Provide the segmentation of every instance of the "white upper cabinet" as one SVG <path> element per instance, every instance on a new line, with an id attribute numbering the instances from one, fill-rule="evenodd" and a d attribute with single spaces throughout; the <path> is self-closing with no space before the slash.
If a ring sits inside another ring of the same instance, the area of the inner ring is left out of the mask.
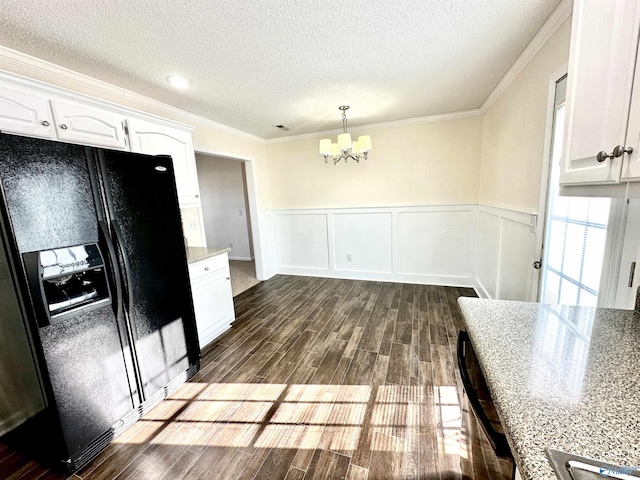
<path id="1" fill-rule="evenodd" d="M 632 90 L 638 40 L 639 10 L 637 0 L 575 0 L 574 4 L 567 90 L 567 120 L 565 130 L 565 149 L 560 181 L 561 185 L 616 183 L 620 181 L 622 166 L 628 154 L 624 153 Z"/>
<path id="2" fill-rule="evenodd" d="M 623 163 L 622 174 L 622 181 L 639 181 L 640 179 L 640 57 L 637 62 L 639 66 L 635 71 L 634 84 L 635 88 L 632 96 L 629 117 L 629 122 L 627 130 L 626 147 L 631 147 L 634 151 L 629 154 L 625 154 Z"/>
<path id="3" fill-rule="evenodd" d="M 126 117 L 119 113 L 105 110 L 80 103 L 57 99 L 51 99 L 51 105 L 55 121 L 55 126 L 58 138 L 63 141 L 123 150 L 128 150 L 125 123 Z"/>
<path id="4" fill-rule="evenodd" d="M 11 86 L 0 85 L 0 131 L 42 138 L 55 138 L 55 131 L 47 97 L 39 93 Z"/>
<path id="5" fill-rule="evenodd" d="M 190 132 L 138 119 L 129 119 L 128 122 L 131 151 L 155 155 L 163 154 L 172 156 L 175 174 L 177 190 L 181 206 L 199 205 L 199 192 L 194 151 Z"/>

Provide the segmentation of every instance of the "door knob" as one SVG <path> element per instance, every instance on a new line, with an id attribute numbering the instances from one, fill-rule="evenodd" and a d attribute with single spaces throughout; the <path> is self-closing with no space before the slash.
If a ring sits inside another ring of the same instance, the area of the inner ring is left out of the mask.
<path id="1" fill-rule="evenodd" d="M 622 145 L 618 145 L 613 149 L 613 153 L 609 154 L 605 151 L 599 152 L 596 157 L 597 161 L 601 163 L 608 159 L 618 158 L 622 156 L 626 153 L 629 154 L 633 153 L 633 147 L 625 147 Z"/>
<path id="2" fill-rule="evenodd" d="M 534 261 L 533 264 L 533 268 L 537 270 L 541 268 L 542 266 L 542 262 L 540 261 Z"/>
<path id="3" fill-rule="evenodd" d="M 614 158 L 614 154 L 609 154 L 605 151 L 601 151 L 597 154 L 596 158 L 599 163 L 601 163 L 605 161 L 610 158 L 612 159 Z"/>
<path id="4" fill-rule="evenodd" d="M 624 153 L 630 154 L 634 152 L 632 147 L 625 148 L 625 147 L 621 145 L 619 145 L 614 148 L 613 152 L 613 156 L 617 158 L 617 157 L 621 157 Z"/>

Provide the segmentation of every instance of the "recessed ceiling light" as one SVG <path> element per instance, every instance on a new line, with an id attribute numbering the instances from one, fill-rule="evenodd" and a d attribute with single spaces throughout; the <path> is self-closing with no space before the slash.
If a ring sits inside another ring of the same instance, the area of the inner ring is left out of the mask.
<path id="1" fill-rule="evenodd" d="M 167 80 L 170 84 L 176 88 L 183 89 L 188 87 L 190 83 L 186 78 L 178 76 L 170 76 L 166 78 L 168 79 Z"/>

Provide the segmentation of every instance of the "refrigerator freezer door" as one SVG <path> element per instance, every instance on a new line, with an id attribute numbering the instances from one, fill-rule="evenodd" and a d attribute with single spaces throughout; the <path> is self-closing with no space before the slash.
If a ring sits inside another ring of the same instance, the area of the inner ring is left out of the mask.
<path id="1" fill-rule="evenodd" d="M 133 339 L 144 400 L 163 390 L 167 384 L 198 363 L 200 354 L 196 331 L 181 223 L 171 157 L 152 157 L 130 153 L 104 150 L 100 152 L 100 163 L 112 234 L 119 251 L 125 287 L 124 298 Z"/>
<path id="2" fill-rule="evenodd" d="M 86 160 L 85 147 L 69 144 L 9 135 L 0 135 L 0 177 L 4 193 L 4 201 L 8 205 L 14 237 L 20 253 L 38 251 L 97 242 L 98 234 L 96 215 Z"/>

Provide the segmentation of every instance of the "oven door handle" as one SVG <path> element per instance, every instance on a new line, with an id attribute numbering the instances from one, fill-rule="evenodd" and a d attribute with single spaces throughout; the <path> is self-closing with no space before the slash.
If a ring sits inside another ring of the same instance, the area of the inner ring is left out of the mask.
<path id="1" fill-rule="evenodd" d="M 483 408 L 473 386 L 465 361 L 465 343 L 471 344 L 470 337 L 466 331 L 460 330 L 457 342 L 457 357 L 460 374 L 463 386 L 471 407 L 485 434 L 497 456 L 504 457 L 511 457 L 512 455 L 505 435 L 499 432 L 494 429 L 489 418 Z"/>

